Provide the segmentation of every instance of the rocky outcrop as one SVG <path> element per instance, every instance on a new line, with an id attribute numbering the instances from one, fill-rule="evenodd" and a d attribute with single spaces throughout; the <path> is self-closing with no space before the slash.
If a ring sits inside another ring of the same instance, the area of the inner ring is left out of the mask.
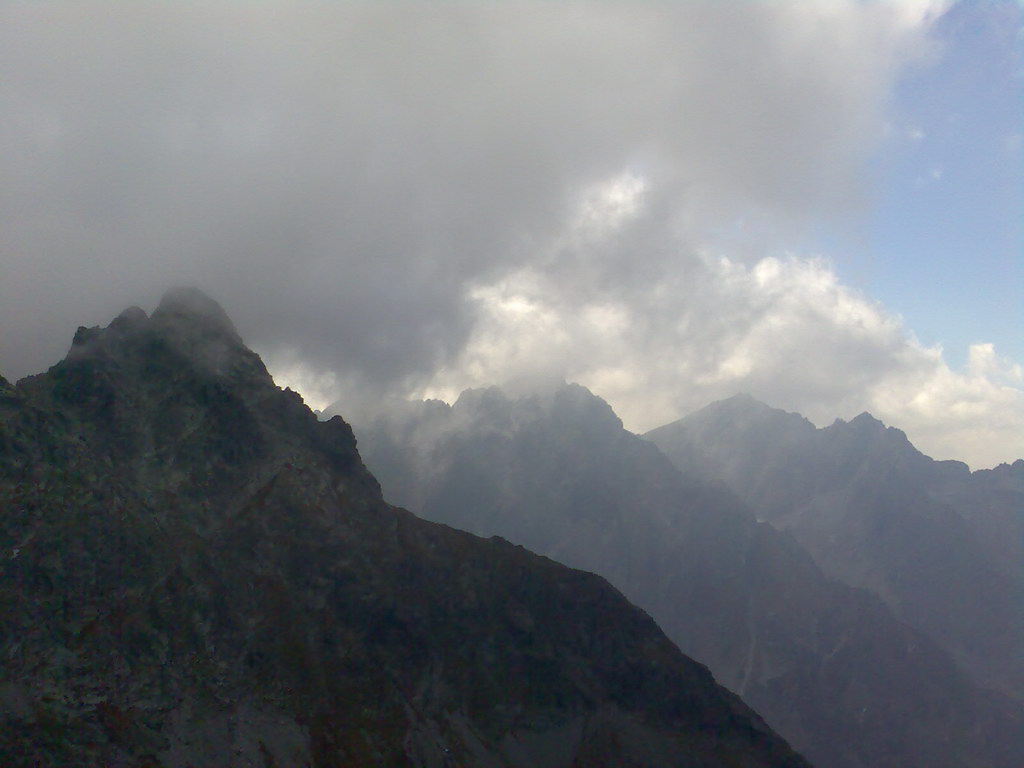
<path id="1" fill-rule="evenodd" d="M 295 393 L 278 389 L 217 304 L 195 290 L 170 292 L 151 317 L 133 307 L 103 329 L 80 329 L 65 361 L 2 392 L 0 423 L 0 762 L 5 766 L 425 766 L 806 766 L 740 699 L 716 685 L 705 668 L 684 656 L 648 617 L 597 576 L 564 567 L 497 538 L 486 540 L 423 520 L 383 503 L 377 483 L 362 464 L 351 430 L 339 417 L 320 423 Z"/>

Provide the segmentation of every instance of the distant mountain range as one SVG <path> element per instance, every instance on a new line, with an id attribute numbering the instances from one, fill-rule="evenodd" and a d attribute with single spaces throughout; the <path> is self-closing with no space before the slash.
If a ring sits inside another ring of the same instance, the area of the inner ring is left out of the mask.
<path id="1" fill-rule="evenodd" d="M 80 328 L 66 359 L 46 372 L 12 384 L 0 379 L 0 764 L 4 766 L 182 768 L 385 766 L 564 768 L 598 766 L 796 768 L 807 765 L 738 698 L 716 684 L 707 669 L 684 656 L 647 616 L 598 576 L 565 567 L 498 538 L 484 540 L 388 506 L 359 457 L 350 427 L 338 417 L 321 423 L 294 392 L 278 389 L 217 304 L 194 290 L 169 292 L 152 316 L 132 307 L 104 328 Z M 585 539 L 632 540 L 627 528 L 602 528 L 587 519 L 561 521 L 553 508 L 534 510 L 535 524 L 546 518 Z M 542 474 L 520 488 L 526 501 L 540 498 L 530 488 L 576 482 L 566 467 L 537 467 Z M 762 530 L 741 512 L 705 523 L 731 541 L 736 531 Z M 602 412 L 593 424 L 595 446 L 610 425 L 604 408 L 587 396 L 578 405 Z M 635 572 L 669 573 L 667 563 L 642 563 L 639 550 Z M 604 504 L 605 485 L 584 492 L 588 504 Z M 749 691 L 765 684 L 766 671 L 750 671 Z M 650 444 L 630 443 L 639 454 L 660 456 Z M 474 481 L 450 466 L 456 487 Z M 915 734 L 917 716 L 908 713 L 904 724 Z M 712 611 L 699 621 L 725 623 Z M 746 615 L 746 602 L 725 612 Z M 935 698 L 939 709 L 960 704 Z"/>
<path id="2" fill-rule="evenodd" d="M 774 409 L 749 397 L 739 395 L 646 434 L 681 469 L 720 479 L 755 510 L 759 517 L 792 534 L 830 576 L 880 595 L 897 616 L 924 632 L 946 649 L 979 683 L 1024 698 L 1024 461 L 972 474 L 962 462 L 935 461 L 917 451 L 898 428 L 888 428 L 868 414 L 818 430 L 802 416 Z"/>
<path id="3" fill-rule="evenodd" d="M 1002 504 L 1020 489 L 1002 470 L 979 482 L 961 465 L 937 465 L 935 493 L 951 501 L 966 493 L 956 480 L 985 483 L 988 512 L 975 508 L 972 523 L 947 506 L 916 506 L 878 553 L 871 532 L 885 521 L 837 514 L 854 533 L 820 533 L 849 562 L 863 562 L 865 578 L 853 579 L 845 562 L 829 562 L 800 529 L 787 530 L 786 515 L 802 518 L 793 501 L 828 487 L 821 451 L 802 437 L 819 431 L 800 417 L 775 411 L 742 397 L 648 435 L 666 451 L 626 431 L 608 405 L 582 387 L 570 385 L 544 396 L 511 398 L 495 388 L 467 391 L 451 406 L 435 401 L 407 404 L 354 426 L 364 460 L 381 482 L 385 497 L 427 518 L 484 535 L 498 535 L 571 565 L 601 574 L 652 615 L 684 652 L 709 665 L 719 681 L 738 693 L 819 768 L 1018 766 L 1024 757 L 1020 702 L 1007 684 L 991 691 L 991 680 L 937 627 L 963 627 L 963 616 L 943 616 L 940 603 L 955 594 L 972 604 L 973 617 L 999 616 L 1012 599 L 988 599 L 986 583 L 972 580 L 955 593 L 955 576 L 934 575 L 939 591 L 931 607 L 917 588 L 950 551 L 934 549 L 978 529 L 976 540 L 1000 541 L 999 520 L 1016 518 Z M 915 498 L 923 492 L 892 474 L 897 458 L 918 469 L 931 461 L 866 416 L 837 438 L 831 473 L 860 478 L 859 493 Z M 740 433 L 743 420 L 730 420 L 729 408 L 774 414 L 777 431 Z M 987 648 L 1003 654 L 997 665 L 1011 666 L 1004 638 L 988 640 Z M 975 560 L 989 578 L 1006 580 L 1002 567 Z M 918 595 L 924 604 L 912 612 L 893 595 Z M 903 546 L 907 573 L 892 569 Z M 1012 563 L 1012 546 L 1003 544 L 1002 562 Z M 779 463 L 791 468 L 788 475 L 776 480 Z"/>

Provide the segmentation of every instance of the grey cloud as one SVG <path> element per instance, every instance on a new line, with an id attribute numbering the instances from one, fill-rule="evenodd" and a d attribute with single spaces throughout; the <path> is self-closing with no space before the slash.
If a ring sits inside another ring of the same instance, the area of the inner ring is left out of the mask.
<path id="1" fill-rule="evenodd" d="M 872 147 L 894 71 L 919 52 L 923 37 L 894 23 L 884 7 L 836 2 L 828 12 L 803 4 L 692 3 L 666 4 L 218 4 L 211 7 L 68 3 L 4 5 L 0 13 L 0 191 L 0 369 L 11 379 L 43 368 L 61 356 L 76 324 L 104 323 L 127 304 L 153 305 L 164 287 L 197 284 L 224 304 L 249 342 L 266 351 L 289 349 L 315 371 L 341 370 L 357 383 L 402 390 L 455 363 L 482 319 L 469 291 L 531 266 L 560 276 L 566 302 L 643 300 L 660 280 L 695 286 L 709 275 L 694 267 L 692 248 L 741 216 L 762 224 L 756 242 L 778 244 L 813 218 L 856 207 L 861 190 L 856 169 Z M 629 169 L 646 179 L 648 215 L 661 218 L 658 227 L 634 227 L 629 242 L 553 253 L 551 246 L 575 212 L 581 191 Z M 647 318 L 650 345 L 676 320 L 667 314 Z"/>

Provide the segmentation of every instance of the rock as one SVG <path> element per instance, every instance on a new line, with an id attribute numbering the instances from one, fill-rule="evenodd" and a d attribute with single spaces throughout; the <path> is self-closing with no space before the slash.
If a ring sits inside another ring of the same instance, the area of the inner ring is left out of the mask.
<path id="1" fill-rule="evenodd" d="M 321 423 L 295 393 L 279 390 L 215 303 L 191 289 L 170 293 L 150 318 L 131 309 L 48 372 L 21 381 L 0 419 L 0 765 L 27 766 L 440 766 L 807 766 L 758 716 L 670 642 L 651 619 L 599 577 L 563 566 L 498 539 L 487 540 L 425 521 L 387 504 L 359 456 L 351 430 L 340 417 Z"/>

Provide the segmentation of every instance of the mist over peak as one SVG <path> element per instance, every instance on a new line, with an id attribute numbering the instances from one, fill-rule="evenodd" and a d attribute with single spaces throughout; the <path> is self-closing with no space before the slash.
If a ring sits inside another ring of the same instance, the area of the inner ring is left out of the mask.
<path id="1" fill-rule="evenodd" d="M 197 288 L 189 286 L 173 288 L 165 292 L 153 316 L 154 321 L 169 321 L 200 325 L 204 330 L 212 335 L 221 335 L 236 343 L 241 343 L 241 339 L 233 323 L 219 303 Z"/>

